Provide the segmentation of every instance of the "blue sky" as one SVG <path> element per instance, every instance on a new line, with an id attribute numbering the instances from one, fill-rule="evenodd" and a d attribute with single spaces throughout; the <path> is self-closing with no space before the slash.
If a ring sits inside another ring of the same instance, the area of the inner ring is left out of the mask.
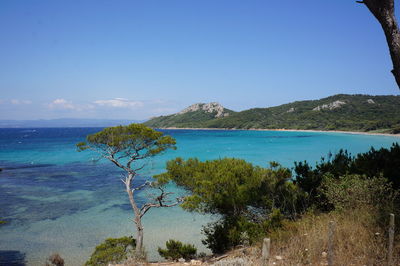
<path id="1" fill-rule="evenodd" d="M 173 113 L 193 103 L 216 101 L 233 110 L 241 110 L 253 107 L 267 107 L 302 99 L 315 99 L 339 93 L 358 94 L 390 94 L 399 95 L 399 91 L 391 74 L 391 62 L 382 29 L 365 7 L 350 0 L 328 1 L 315 0 L 301 1 L 230 0 L 166 1 L 100 0 L 88 1 L 41 1 L 1 0 L 0 8 L 0 119 L 46 119 L 66 117 L 81 118 L 102 118 L 145 119 L 156 115 Z"/>

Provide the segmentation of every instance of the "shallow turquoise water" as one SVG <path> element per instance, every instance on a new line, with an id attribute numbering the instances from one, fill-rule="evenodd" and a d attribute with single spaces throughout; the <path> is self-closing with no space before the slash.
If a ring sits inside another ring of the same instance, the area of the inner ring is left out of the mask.
<path id="1" fill-rule="evenodd" d="M 7 220 L 8 224 L 0 227 L 0 266 L 7 260 L 24 261 L 29 265 L 43 265 L 45 258 L 54 252 L 59 252 L 66 260 L 67 265 L 78 265 L 86 261 L 95 246 L 106 238 L 134 234 L 131 211 L 120 178 L 122 173 L 107 161 L 94 162 L 95 154 L 87 152 L 80 153 L 76 151 L 75 144 L 83 140 L 86 135 L 101 130 L 97 128 L 66 128 L 62 129 L 0 129 L 0 167 L 5 169 L 0 173 L 0 218 Z M 178 156 L 186 158 L 197 157 L 203 160 L 230 157 L 242 158 L 260 166 L 268 166 L 269 161 L 277 161 L 288 167 L 293 167 L 293 161 L 306 160 L 313 163 L 330 152 L 334 153 L 343 148 L 348 150 L 353 154 L 367 151 L 372 146 L 376 148 L 388 147 L 400 138 L 392 137 L 331 133 L 255 131 L 171 130 L 165 132 L 175 137 L 178 143 L 178 150 L 169 152 L 150 162 L 137 181 L 139 182 L 153 174 L 162 172 L 166 161 Z M 150 259 L 159 259 L 155 249 L 171 238 L 194 243 L 200 250 L 204 250 L 201 244 L 201 226 L 210 221 L 211 217 L 186 213 L 178 208 L 153 209 L 144 217 L 145 235 L 145 243 Z M 147 192 L 143 192 L 138 199 L 143 201 Z M 180 192 L 176 187 L 171 186 L 170 190 Z"/>

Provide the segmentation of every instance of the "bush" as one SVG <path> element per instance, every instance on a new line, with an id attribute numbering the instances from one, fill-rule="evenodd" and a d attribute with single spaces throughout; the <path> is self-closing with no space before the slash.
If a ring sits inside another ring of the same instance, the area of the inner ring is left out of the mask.
<path id="1" fill-rule="evenodd" d="M 110 263 L 118 263 L 124 260 L 126 260 L 136 245 L 136 240 L 132 237 L 122 237 L 120 238 L 108 238 L 102 243 L 96 247 L 90 258 L 90 259 L 84 264 L 88 266 L 95 265 L 107 265 Z"/>
<path id="2" fill-rule="evenodd" d="M 170 240 L 166 242 L 166 249 L 162 249 L 161 247 L 158 248 L 158 252 L 163 258 L 168 259 L 174 260 L 176 261 L 181 258 L 188 260 L 195 258 L 197 251 L 197 249 L 193 246 L 195 245 L 187 244 L 183 244 L 182 242 L 175 240 L 170 239 Z"/>
<path id="3" fill-rule="evenodd" d="M 45 265 L 48 266 L 64 266 L 64 259 L 62 259 L 62 257 L 57 253 L 55 253 L 51 255 L 47 260 Z"/>
<path id="4" fill-rule="evenodd" d="M 219 221 L 209 224 L 202 229 L 206 237 L 202 242 L 215 253 L 221 253 L 238 245 L 244 245 L 251 244 L 267 232 L 266 228 L 274 224 L 265 221 L 273 216 L 289 218 L 295 218 L 304 211 L 306 194 L 291 181 L 291 170 L 271 161 L 269 168 L 259 167 L 240 159 L 230 158 L 201 162 L 197 159 L 187 159 L 177 158 L 167 163 L 167 172 L 157 177 L 167 180 L 172 180 L 178 185 L 191 192 L 181 206 L 186 210 L 203 213 L 217 214 L 221 215 Z M 275 211 L 279 210 L 279 214 Z"/>
<path id="5" fill-rule="evenodd" d="M 338 178 L 334 178 L 330 176 L 326 176 L 323 181 L 319 190 L 325 197 L 328 203 L 337 211 L 345 211 L 357 209 L 362 210 L 360 209 L 368 210 L 375 223 L 384 227 L 387 225 L 388 213 L 397 213 L 396 204 L 398 199 L 399 191 L 394 190 L 385 178 L 380 177 L 366 178 L 365 176 L 355 175 L 346 175 Z"/>
<path id="6" fill-rule="evenodd" d="M 336 179 L 349 174 L 354 174 L 366 176 L 366 179 L 376 177 L 382 176 L 388 180 L 394 189 L 400 190 L 400 180 L 399 176 L 400 166 L 400 144 L 394 143 L 389 149 L 383 148 L 376 150 L 372 148 L 367 153 L 361 153 L 354 157 L 345 150 L 341 150 L 335 155 L 329 154 L 326 161 L 324 157 L 314 168 L 306 162 L 296 162 L 294 170 L 296 174 L 294 182 L 308 195 L 308 201 L 307 206 L 313 206 L 322 211 L 328 211 L 332 210 L 332 206 L 328 204 L 324 194 L 321 194 L 318 189 L 326 176 L 330 176 L 331 180 Z"/>

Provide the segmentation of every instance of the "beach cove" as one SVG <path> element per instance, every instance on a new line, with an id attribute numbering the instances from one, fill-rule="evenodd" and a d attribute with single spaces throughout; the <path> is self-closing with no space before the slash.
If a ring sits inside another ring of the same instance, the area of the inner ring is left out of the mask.
<path id="1" fill-rule="evenodd" d="M 121 173 L 106 161 L 96 162 L 95 154 L 76 153 L 75 143 L 84 140 L 86 135 L 99 131 L 101 128 L 69 128 L 49 129 L 39 128 L 37 129 L 0 129 L 0 168 L 4 169 L 0 174 L 0 216 L 7 221 L 6 225 L 0 227 L 2 238 L 0 242 L 0 253 L 23 257 L 28 265 L 39 265 L 44 263 L 45 258 L 54 252 L 58 252 L 65 258 L 67 265 L 84 264 L 94 247 L 106 238 L 133 234 L 134 227 L 131 220 L 132 216 L 120 178 Z M 287 167 L 293 167 L 293 162 L 306 160 L 313 163 L 330 152 L 334 153 L 343 147 L 353 154 L 368 151 L 371 146 L 376 148 L 389 147 L 398 140 L 397 136 L 361 134 L 344 134 L 336 132 L 324 132 L 268 130 L 217 130 L 176 129 L 163 131 L 177 139 L 178 150 L 167 153 L 153 160 L 142 173 L 142 180 L 163 171 L 166 161 L 179 156 L 184 158 L 197 157 L 202 160 L 230 157 L 241 158 L 258 165 L 267 167 L 269 161 L 276 161 Z M 145 245 L 151 261 L 159 259 L 156 249 L 171 238 L 195 244 L 202 251 L 206 251 L 202 244 L 201 226 L 207 223 L 212 217 L 186 213 L 178 207 L 170 209 L 159 209 L 150 211 L 144 222 L 145 232 Z M 179 189 L 171 185 L 170 190 L 179 193 Z"/>

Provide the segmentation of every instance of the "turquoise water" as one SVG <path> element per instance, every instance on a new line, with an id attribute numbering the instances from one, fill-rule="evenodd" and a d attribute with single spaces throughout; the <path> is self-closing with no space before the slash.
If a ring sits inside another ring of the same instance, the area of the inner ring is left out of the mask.
<path id="1" fill-rule="evenodd" d="M 116 237 L 135 234 L 131 210 L 120 179 L 122 173 L 107 161 L 96 162 L 95 154 L 88 152 L 77 152 L 75 146 L 77 142 L 83 141 L 86 135 L 101 130 L 98 128 L 66 128 L 62 129 L 0 129 L 0 168 L 4 169 L 0 174 L 0 218 L 9 222 L 0 227 L 0 265 L 6 265 L 13 261 L 15 265 L 23 263 L 30 265 L 43 265 L 46 257 L 55 252 L 60 253 L 68 265 L 79 265 L 85 262 L 96 245 L 108 237 Z M 341 148 L 347 149 L 353 154 L 367 151 L 372 146 L 376 148 L 387 147 L 400 139 L 395 137 L 331 133 L 255 131 L 171 130 L 164 131 L 177 139 L 178 150 L 169 152 L 152 160 L 138 178 L 137 182 L 142 182 L 151 175 L 162 172 L 166 161 L 178 156 L 186 158 L 197 157 L 203 160 L 230 157 L 242 158 L 261 166 L 268 166 L 268 162 L 274 160 L 288 167 L 293 167 L 293 161 L 306 160 L 313 163 L 330 152 L 334 153 Z M 187 213 L 178 208 L 153 209 L 144 216 L 145 244 L 150 259 L 158 259 L 157 246 L 163 246 L 166 240 L 171 238 L 193 243 L 202 251 L 206 251 L 201 242 L 201 226 L 207 223 L 212 217 Z M 142 192 L 137 199 L 143 203 L 147 192 Z M 170 190 L 180 192 L 176 187 L 170 186 Z"/>

